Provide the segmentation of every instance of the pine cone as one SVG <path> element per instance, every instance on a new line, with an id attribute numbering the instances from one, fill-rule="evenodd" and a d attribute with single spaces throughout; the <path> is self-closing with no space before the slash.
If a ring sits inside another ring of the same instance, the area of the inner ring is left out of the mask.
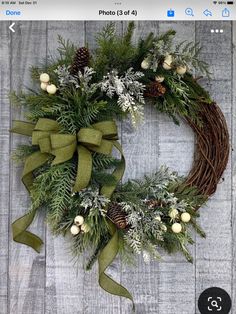
<path id="1" fill-rule="evenodd" d="M 112 202 L 111 204 L 110 202 L 107 213 L 107 217 L 115 224 L 118 229 L 125 229 L 128 225 L 126 217 L 126 215 L 123 210 L 121 205 L 115 202 Z"/>
<path id="2" fill-rule="evenodd" d="M 163 96 L 166 92 L 166 88 L 159 82 L 155 82 L 157 81 L 153 82 L 152 82 L 146 86 L 145 96 L 150 97 L 156 97 Z"/>
<path id="3" fill-rule="evenodd" d="M 162 207 L 166 205 L 167 204 L 164 204 L 161 200 L 155 199 L 149 199 L 151 200 L 146 200 L 145 203 L 148 207 L 148 208 L 153 209 L 158 207 Z"/>
<path id="4" fill-rule="evenodd" d="M 79 71 L 83 72 L 84 68 L 84 67 L 88 66 L 89 62 L 90 54 L 89 55 L 89 51 L 86 47 L 82 47 L 78 49 L 74 58 L 73 62 L 71 66 L 71 71 L 70 71 L 72 75 L 74 75 L 78 74 Z"/>

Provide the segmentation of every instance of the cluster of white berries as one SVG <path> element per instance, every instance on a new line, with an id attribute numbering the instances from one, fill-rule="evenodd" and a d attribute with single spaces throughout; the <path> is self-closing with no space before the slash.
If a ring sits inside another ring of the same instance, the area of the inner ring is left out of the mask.
<path id="1" fill-rule="evenodd" d="M 180 223 L 176 222 L 172 224 L 171 228 L 174 233 L 180 233 L 182 230 L 182 226 Z M 185 212 L 180 215 L 180 219 L 183 223 L 187 223 L 191 220 L 191 216 L 189 213 Z M 179 211 L 176 209 L 171 209 L 169 213 L 169 217 L 173 220 L 177 219 L 179 216 Z M 167 229 L 166 225 L 162 223 L 162 220 L 160 215 L 157 215 L 154 219 L 159 222 L 161 223 L 161 225 L 161 229 L 165 232 L 167 231 Z"/>
<path id="2" fill-rule="evenodd" d="M 180 233 L 182 230 L 182 225 L 180 223 L 176 222 L 172 224 L 171 228 L 174 233 Z M 185 223 L 188 223 L 191 219 L 191 215 L 189 213 L 185 212 L 180 215 L 180 220 Z M 173 220 L 179 217 L 179 211 L 176 209 L 171 209 L 169 213 L 169 217 Z"/>
<path id="3" fill-rule="evenodd" d="M 57 92 L 57 88 L 54 84 L 50 84 L 50 77 L 47 73 L 43 73 L 40 75 L 41 89 L 45 91 L 46 91 L 50 94 L 52 95 L 56 93 Z"/>
<path id="4" fill-rule="evenodd" d="M 83 216 L 79 215 L 74 218 L 74 223 L 71 228 L 70 230 L 71 234 L 75 236 L 76 234 L 77 236 L 80 232 L 82 233 L 86 233 L 90 231 L 90 227 L 84 222 L 84 220 Z"/>
<path id="5" fill-rule="evenodd" d="M 166 232 L 167 230 L 167 228 L 165 224 L 163 222 L 162 224 L 161 216 L 159 215 L 157 215 L 154 219 L 159 222 L 161 223 L 160 227 L 163 232 Z"/>
<path id="6" fill-rule="evenodd" d="M 174 69 L 173 64 L 173 57 L 171 54 L 167 54 L 163 62 L 162 66 L 165 70 L 169 70 Z M 180 75 L 184 75 L 187 71 L 187 66 L 183 65 L 182 65 L 175 67 L 175 72 Z M 141 68 L 146 70 L 150 68 L 150 63 L 148 59 L 144 59 L 141 64 Z M 157 76 L 156 79 L 156 81 L 160 82 L 160 83 L 164 81 L 164 77 L 160 76 Z"/>

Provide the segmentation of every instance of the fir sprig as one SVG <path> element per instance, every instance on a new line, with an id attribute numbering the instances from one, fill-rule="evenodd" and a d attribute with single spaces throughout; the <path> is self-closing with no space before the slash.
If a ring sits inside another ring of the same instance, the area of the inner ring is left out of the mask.
<path id="1" fill-rule="evenodd" d="M 173 64 L 173 66 L 178 67 L 176 66 L 181 66 L 185 65 L 193 69 L 195 69 L 204 75 L 210 77 L 209 65 L 205 61 L 201 60 L 200 56 L 202 49 L 202 47 L 197 43 L 196 43 L 184 41 L 180 43 L 175 47 L 174 55 L 175 57 Z"/>
<path id="2" fill-rule="evenodd" d="M 37 147 L 36 146 L 28 145 L 19 145 L 15 150 L 12 155 L 12 159 L 18 164 L 24 163 L 27 157 L 29 156 L 36 151 L 37 151 Z"/>
<path id="3" fill-rule="evenodd" d="M 130 22 L 126 33 L 122 36 L 117 36 L 116 30 L 115 23 L 108 23 L 100 33 L 98 34 L 97 39 L 98 48 L 97 48 L 94 60 L 93 66 L 97 71 L 97 79 L 102 78 L 105 74 L 114 69 L 116 69 L 121 73 L 129 68 L 136 53 L 136 49 L 131 40 L 133 35 L 134 27 L 134 22 Z"/>

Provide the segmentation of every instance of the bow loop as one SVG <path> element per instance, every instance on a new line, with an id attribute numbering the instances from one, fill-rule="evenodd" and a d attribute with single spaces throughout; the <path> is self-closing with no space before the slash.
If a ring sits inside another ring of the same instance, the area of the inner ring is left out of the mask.
<path id="1" fill-rule="evenodd" d="M 39 145 L 40 149 L 40 150 L 43 154 L 44 152 L 51 153 L 51 149 L 50 135 L 54 133 L 59 132 L 60 128 L 58 122 L 50 119 L 40 118 L 37 122 L 32 132 L 32 145 Z"/>
<path id="2" fill-rule="evenodd" d="M 55 156 L 55 158 L 52 163 L 52 165 L 54 165 L 59 164 L 71 159 L 73 156 L 77 148 L 76 137 L 75 135 L 65 134 L 53 134 L 50 136 L 52 151 L 51 149 L 51 154 Z"/>
<path id="3" fill-rule="evenodd" d="M 60 126 L 58 122 L 54 120 L 45 118 L 40 118 L 37 122 L 34 129 L 35 130 L 47 131 L 52 132 L 52 131 L 59 132 L 60 130 Z"/>
<path id="4" fill-rule="evenodd" d="M 101 131 L 91 128 L 81 128 L 77 135 L 78 142 L 82 143 L 85 145 L 89 145 L 100 146 L 102 139 L 103 134 L 102 133 Z"/>
<path id="5" fill-rule="evenodd" d="M 102 121 L 104 122 L 99 122 L 92 125 L 93 128 L 102 132 L 103 136 L 103 138 L 110 139 L 115 139 L 119 138 L 117 136 L 118 132 L 116 123 L 113 121 Z"/>
<path id="6" fill-rule="evenodd" d="M 106 155 L 111 155 L 113 147 L 114 146 L 112 141 L 111 140 L 107 140 L 103 139 L 102 138 L 101 143 L 99 146 L 95 146 L 87 145 L 85 146 L 91 150 L 91 151 L 99 153 Z"/>

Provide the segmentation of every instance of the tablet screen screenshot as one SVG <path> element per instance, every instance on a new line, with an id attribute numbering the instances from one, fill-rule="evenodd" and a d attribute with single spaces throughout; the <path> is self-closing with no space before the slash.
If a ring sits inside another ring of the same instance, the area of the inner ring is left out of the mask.
<path id="1" fill-rule="evenodd" d="M 236 313 L 235 219 L 236 201 L 236 50 L 236 1 L 186 0 L 161 1 L 157 0 L 138 1 L 128 0 L 107 1 L 56 0 L 0 0 L 0 265 L 0 313 L 5 314 L 94 314 L 126 314 L 130 313 L 151 314 L 179 314 Z"/>

